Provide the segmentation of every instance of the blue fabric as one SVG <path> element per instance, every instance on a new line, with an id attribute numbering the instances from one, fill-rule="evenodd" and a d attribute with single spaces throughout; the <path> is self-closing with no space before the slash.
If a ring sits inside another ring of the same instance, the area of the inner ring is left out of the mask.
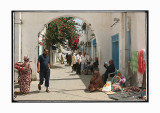
<path id="1" fill-rule="evenodd" d="M 49 72 L 49 66 L 48 68 L 49 60 L 49 56 L 46 56 L 43 54 L 39 56 L 38 60 L 40 63 L 40 72 Z"/>

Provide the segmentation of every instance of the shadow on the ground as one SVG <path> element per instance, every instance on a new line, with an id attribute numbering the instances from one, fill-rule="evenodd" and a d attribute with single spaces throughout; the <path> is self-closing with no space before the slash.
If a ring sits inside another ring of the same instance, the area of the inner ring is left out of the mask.
<path id="1" fill-rule="evenodd" d="M 84 89 L 84 92 L 87 93 L 92 93 L 88 90 L 90 89 Z"/>
<path id="2" fill-rule="evenodd" d="M 79 78 L 62 78 L 58 79 L 49 79 L 52 80 L 72 80 L 81 79 Z"/>
<path id="3" fill-rule="evenodd" d="M 41 93 L 41 91 L 37 90 L 39 91 L 31 91 L 30 90 L 29 95 L 31 94 L 34 94 Z"/>
<path id="4" fill-rule="evenodd" d="M 69 72 L 65 72 L 68 73 L 72 73 L 70 70 Z"/>
<path id="5" fill-rule="evenodd" d="M 79 89 L 69 90 L 61 89 L 61 90 L 53 88 L 57 91 L 51 91 L 49 92 L 54 92 L 64 94 L 70 95 L 74 96 L 81 97 L 93 100 L 95 100 L 95 98 L 92 98 L 88 97 L 75 94 L 71 94 L 67 92 L 69 91 L 73 91 L 84 90 L 84 92 L 89 93 L 90 93 L 88 89 L 88 92 L 87 89 Z"/>
<path id="6" fill-rule="evenodd" d="M 55 92 L 55 90 L 60 92 L 67 91 L 75 91 L 84 90 L 86 89 L 58 89 L 54 88 L 53 87 L 54 91 L 49 91 L 51 92 Z"/>
<path id="7" fill-rule="evenodd" d="M 71 66 L 69 64 L 65 64 L 65 66 Z"/>
<path id="8" fill-rule="evenodd" d="M 19 84 L 14 84 L 14 88 L 19 88 Z"/>
<path id="9" fill-rule="evenodd" d="M 88 87 L 88 86 L 92 77 L 94 76 L 92 75 L 79 75 L 80 78 L 86 87 L 87 89 Z"/>
<path id="10" fill-rule="evenodd" d="M 70 74 L 70 76 L 74 76 L 78 74 Z"/>
<path id="11" fill-rule="evenodd" d="M 30 92 L 26 94 L 18 92 L 19 93 L 15 92 L 13 93 L 17 96 L 22 96 L 34 94 L 43 93 L 45 92 L 37 91 L 30 91 Z"/>
<path id="12" fill-rule="evenodd" d="M 61 66 L 57 66 L 55 65 L 50 68 L 52 69 L 60 68 L 65 69 Z"/>

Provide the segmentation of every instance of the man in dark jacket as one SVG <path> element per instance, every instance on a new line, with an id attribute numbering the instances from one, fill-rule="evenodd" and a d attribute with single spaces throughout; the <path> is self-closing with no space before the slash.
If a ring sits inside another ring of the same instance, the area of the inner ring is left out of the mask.
<path id="1" fill-rule="evenodd" d="M 103 66 L 107 69 L 106 70 L 104 77 L 104 82 L 105 84 L 108 78 L 108 74 L 111 73 L 115 72 L 115 67 L 113 63 L 113 60 L 110 60 L 109 62 L 109 66 L 106 64 Z M 109 75 L 112 77 L 115 75 L 113 74 Z"/>
<path id="2" fill-rule="evenodd" d="M 38 89 L 41 90 L 41 86 L 43 83 L 45 77 L 45 79 L 46 92 L 49 92 L 48 88 L 49 86 L 50 72 L 49 58 L 48 53 L 48 49 L 44 49 L 44 53 L 43 54 L 39 56 L 37 64 L 37 71 L 40 75 L 40 80 L 38 85 Z M 40 65 L 40 70 L 39 67 L 39 63 Z"/>
<path id="3" fill-rule="evenodd" d="M 99 64 L 98 57 L 95 57 L 95 61 L 92 66 L 91 70 L 92 70 L 93 73 L 94 71 L 94 70 L 98 69 Z"/>

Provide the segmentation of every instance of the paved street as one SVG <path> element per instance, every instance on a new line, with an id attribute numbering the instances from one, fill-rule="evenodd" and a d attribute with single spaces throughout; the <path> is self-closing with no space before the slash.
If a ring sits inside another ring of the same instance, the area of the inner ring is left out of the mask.
<path id="1" fill-rule="evenodd" d="M 53 102 L 61 102 L 65 101 L 69 102 L 76 101 L 111 101 L 113 100 L 109 99 L 108 95 L 103 92 L 94 92 L 90 93 L 87 89 L 90 80 L 92 76 L 93 75 L 77 75 L 74 71 L 72 74 L 71 69 L 71 67 L 64 64 L 56 64 L 51 70 L 50 85 L 49 89 L 50 91 L 49 93 L 45 92 L 45 88 L 43 83 L 42 88 L 42 89 L 43 90 L 39 91 L 37 85 L 38 85 L 38 81 L 33 81 L 31 82 L 31 86 L 30 93 L 26 95 L 16 95 L 18 96 L 14 99 L 17 101 L 26 101 L 31 100 L 34 102 L 43 100 L 41 101 L 44 101 L 45 100 Z M 19 87 L 18 84 L 15 84 L 14 87 L 15 91 L 19 91 Z"/>

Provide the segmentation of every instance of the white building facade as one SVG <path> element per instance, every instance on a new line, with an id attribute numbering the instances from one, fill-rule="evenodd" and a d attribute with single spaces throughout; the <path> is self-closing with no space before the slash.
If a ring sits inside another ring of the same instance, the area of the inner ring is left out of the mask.
<path id="1" fill-rule="evenodd" d="M 31 61 L 32 70 L 33 74 L 32 75 L 32 79 L 35 80 L 38 78 L 37 73 L 37 69 L 36 65 L 38 57 L 38 33 L 45 27 L 43 26 L 47 24 L 53 20 L 62 17 L 75 17 L 80 19 L 84 21 L 89 27 L 87 34 L 83 35 L 84 41 L 84 45 L 89 39 L 91 43 L 91 56 L 93 59 L 97 56 L 99 59 L 99 64 L 100 74 L 103 74 L 105 72 L 105 68 L 103 66 L 103 62 L 111 60 L 109 59 L 114 59 L 115 61 L 116 68 L 120 70 L 123 75 L 128 76 L 129 65 L 128 54 L 133 51 L 138 51 L 143 49 L 147 51 L 147 37 L 146 26 L 147 28 L 146 14 L 144 11 L 138 12 L 109 12 L 105 11 L 101 12 L 95 12 L 68 12 L 59 13 L 51 12 L 14 12 L 14 16 L 15 15 L 19 16 L 17 18 L 21 20 L 22 22 L 18 28 L 16 24 L 14 24 L 15 32 L 14 30 L 15 36 L 14 34 L 15 43 L 14 54 L 14 61 L 23 60 L 17 57 L 28 55 L 31 56 L 32 63 Z M 130 44 L 128 46 L 127 33 L 130 40 Z M 135 78 L 138 78 L 139 75 L 138 71 L 136 75 L 135 73 Z M 89 52 L 89 47 L 85 48 L 85 51 Z M 94 32 L 95 38 L 90 37 Z M 16 18 L 13 22 L 16 23 Z M 85 37 L 90 38 L 86 40 Z M 16 50 L 22 50 L 20 52 Z M 96 39 L 96 44 L 94 43 Z"/>

